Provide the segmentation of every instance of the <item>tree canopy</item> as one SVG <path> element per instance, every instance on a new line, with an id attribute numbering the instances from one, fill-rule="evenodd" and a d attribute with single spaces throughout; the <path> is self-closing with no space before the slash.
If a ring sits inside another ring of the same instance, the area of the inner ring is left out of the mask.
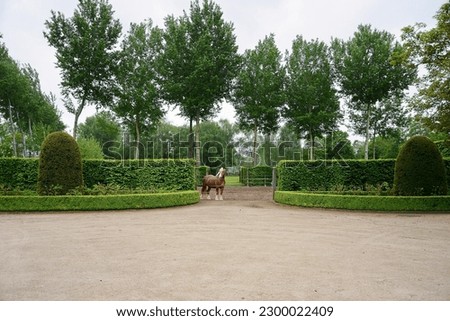
<path id="1" fill-rule="evenodd" d="M 448 76 L 450 73 L 450 3 L 446 2 L 441 7 L 435 17 L 437 25 L 429 30 L 424 30 L 426 26 L 421 23 L 412 26 L 404 27 L 402 37 L 408 50 L 410 62 L 417 66 L 423 66 L 426 72 L 417 80 L 418 92 L 413 101 L 413 103 L 419 113 L 419 117 L 423 120 L 426 125 L 432 129 L 445 133 L 450 137 L 450 80 Z"/>
<path id="2" fill-rule="evenodd" d="M 121 33 L 122 27 L 119 21 L 113 18 L 113 9 L 107 0 L 80 0 L 71 18 L 66 18 L 63 13 L 51 11 L 51 18 L 45 22 L 46 29 L 44 35 L 50 45 L 56 49 L 57 66 L 60 70 L 62 80 L 60 85 L 66 101 L 66 107 L 69 112 L 75 115 L 73 135 L 76 138 L 79 117 L 86 105 L 91 103 L 101 107 L 112 102 L 113 79 L 116 71 L 117 61 L 116 45 Z"/>

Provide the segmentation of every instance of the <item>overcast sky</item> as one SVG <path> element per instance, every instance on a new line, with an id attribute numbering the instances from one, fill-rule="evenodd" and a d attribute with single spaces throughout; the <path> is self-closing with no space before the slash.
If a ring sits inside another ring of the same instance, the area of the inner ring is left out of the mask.
<path id="1" fill-rule="evenodd" d="M 445 0 L 216 0 L 222 9 L 226 20 L 231 21 L 234 25 L 240 52 L 254 48 L 258 41 L 273 32 L 280 50 L 283 54 L 289 48 L 296 35 L 301 35 L 306 39 L 319 39 L 328 43 L 332 37 L 348 40 L 360 24 L 371 24 L 374 28 L 387 31 L 399 37 L 403 27 L 424 21 L 430 28 L 435 25 L 434 16 Z M 59 71 L 55 67 L 54 49 L 50 47 L 43 35 L 45 21 L 49 19 L 51 10 L 62 12 L 68 17 L 72 16 L 78 2 L 77 0 L 0 0 L 0 32 L 11 56 L 20 63 L 28 63 L 39 72 L 43 92 L 51 92 L 60 97 L 59 84 L 60 80 Z M 190 0 L 109 0 L 115 12 L 115 17 L 121 21 L 125 33 L 128 29 L 130 22 L 138 23 L 151 18 L 156 25 L 163 27 L 164 16 L 171 15 L 180 16 L 184 10 L 189 11 Z M 59 107 L 63 113 L 63 120 L 70 131 L 73 121 L 73 115 L 67 113 L 59 101 Z M 94 107 L 88 107 L 82 114 L 80 122 L 95 112 Z M 232 108 L 228 107 L 217 117 L 225 118 L 232 113 Z M 168 117 L 178 125 L 185 123 L 170 113 Z"/>

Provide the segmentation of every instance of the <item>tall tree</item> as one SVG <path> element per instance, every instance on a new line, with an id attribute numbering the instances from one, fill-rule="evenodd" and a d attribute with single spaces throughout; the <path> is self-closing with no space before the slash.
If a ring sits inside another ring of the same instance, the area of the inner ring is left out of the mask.
<path id="1" fill-rule="evenodd" d="M 425 67 L 425 74 L 417 80 L 418 92 L 413 102 L 425 124 L 431 129 L 446 133 L 450 139 L 450 80 L 448 76 L 450 73 L 450 2 L 446 1 L 440 8 L 435 17 L 437 22 L 435 27 L 427 31 L 424 30 L 425 24 L 419 23 L 414 26 L 405 27 L 403 30 L 402 38 L 408 51 L 410 61 L 417 66 L 421 66 Z"/>
<path id="2" fill-rule="evenodd" d="M 193 121 L 196 125 L 196 160 L 200 163 L 199 134 L 201 120 L 206 120 L 217 112 L 220 102 L 229 96 L 230 88 L 238 66 L 238 58 L 236 40 L 232 23 L 224 22 L 222 10 L 218 5 L 209 0 L 203 0 L 202 5 L 196 0 L 191 3 L 189 14 L 185 12 L 183 16 L 176 18 L 172 16 L 167 17 L 165 22 L 164 43 L 164 53 L 161 57 L 160 65 L 161 81 L 164 98 L 167 102 L 180 107 L 180 114 L 189 120 L 191 134 Z M 191 156 L 193 155 L 191 146 Z"/>
<path id="3" fill-rule="evenodd" d="M 116 115 L 122 118 L 127 126 L 129 126 L 134 134 L 137 147 L 135 150 L 135 159 L 139 158 L 139 150 L 141 134 L 143 130 L 148 130 L 155 129 L 164 114 L 157 83 L 156 61 L 161 52 L 161 31 L 158 27 L 153 27 L 151 19 L 147 23 L 135 24 L 131 24 L 129 33 L 122 43 L 122 51 L 120 55 L 119 69 L 117 79 L 118 87 L 116 91 L 117 101 L 114 108 Z"/>
<path id="4" fill-rule="evenodd" d="M 393 94 L 408 88 L 415 76 L 417 70 L 403 60 L 405 50 L 398 42 L 394 41 L 395 36 L 387 32 L 374 29 L 369 25 L 360 25 L 352 38 L 347 41 L 334 39 L 332 45 L 335 66 L 342 94 L 350 100 L 351 106 L 358 109 L 365 121 L 365 159 L 368 159 L 368 153 L 370 134 L 373 124 L 371 123 L 372 115 L 379 104 L 376 103 L 389 97 Z"/>
<path id="5" fill-rule="evenodd" d="M 44 94 L 41 89 L 38 73 L 29 64 L 23 65 L 15 61 L 9 55 L 6 46 L 0 43 L 0 118 L 7 120 L 12 142 L 12 155 L 19 156 L 18 143 L 18 139 L 22 140 L 21 145 L 23 157 L 28 152 L 37 151 L 36 147 L 41 145 L 31 144 L 29 142 L 39 142 L 33 135 L 34 127 L 45 127 L 49 130 L 60 130 L 64 128 L 64 124 L 60 121 L 60 116 L 53 102 L 48 95 Z"/>
<path id="6" fill-rule="evenodd" d="M 285 70 L 282 64 L 282 56 L 275 43 L 274 35 L 271 34 L 258 42 L 257 46 L 252 50 L 246 50 L 243 56 L 243 62 L 237 77 L 232 99 L 236 112 L 238 124 L 241 129 L 253 132 L 253 161 L 256 166 L 257 154 L 256 154 L 258 131 L 268 136 L 279 128 L 280 109 L 285 101 L 284 88 L 285 74 Z"/>
<path id="7" fill-rule="evenodd" d="M 286 99 L 287 105 L 283 110 L 283 114 L 287 121 L 296 131 L 299 138 L 306 138 L 309 142 L 309 160 L 314 159 L 314 152 L 315 138 L 320 137 L 326 132 L 331 131 L 336 125 L 337 120 L 339 116 L 339 103 L 336 90 L 333 88 L 334 80 L 332 74 L 331 62 L 329 50 L 326 44 L 317 40 L 313 40 L 309 42 L 299 36 L 293 41 L 291 53 L 287 52 L 286 61 L 287 74 L 286 81 Z"/>
<path id="8" fill-rule="evenodd" d="M 75 116 L 74 122 L 73 137 L 77 136 L 78 119 L 86 105 L 91 104 L 102 106 L 112 103 L 112 83 L 117 63 L 117 54 L 116 45 L 122 29 L 120 22 L 114 19 L 112 6 L 105 0 L 80 0 L 71 18 L 66 18 L 63 13 L 51 11 L 51 18 L 45 22 L 46 29 L 44 35 L 50 45 L 56 49 L 56 65 L 61 71 L 62 80 L 60 85 L 66 101 L 66 109 Z"/>

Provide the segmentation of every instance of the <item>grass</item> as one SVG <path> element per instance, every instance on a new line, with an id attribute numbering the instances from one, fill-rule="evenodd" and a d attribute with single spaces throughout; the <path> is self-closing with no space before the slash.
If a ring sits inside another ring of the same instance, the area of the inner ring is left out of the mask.
<path id="1" fill-rule="evenodd" d="M 242 186 L 244 185 L 239 182 L 239 176 L 227 176 L 226 179 L 226 186 Z"/>

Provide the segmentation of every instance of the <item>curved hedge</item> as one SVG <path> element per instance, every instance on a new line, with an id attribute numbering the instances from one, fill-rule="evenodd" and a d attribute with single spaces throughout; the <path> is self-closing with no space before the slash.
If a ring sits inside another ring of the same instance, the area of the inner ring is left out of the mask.
<path id="1" fill-rule="evenodd" d="M 13 212 L 32 211 L 36 212 L 45 211 L 78 211 L 101 210 L 147 209 L 188 205 L 198 203 L 200 194 L 196 191 L 180 191 L 180 192 L 145 194 L 111 195 L 98 195 L 94 196 L 88 195 L 80 195 L 72 196 L 68 195 L 56 196 L 0 196 L 0 211 L 7 212 Z"/>
<path id="2" fill-rule="evenodd" d="M 276 191 L 274 195 L 274 200 L 279 203 L 290 205 L 306 207 L 313 207 L 356 210 L 387 211 L 441 211 L 450 212 L 450 196 L 385 196 L 363 195 L 348 195 L 326 194 L 310 193 L 286 191 Z"/>

